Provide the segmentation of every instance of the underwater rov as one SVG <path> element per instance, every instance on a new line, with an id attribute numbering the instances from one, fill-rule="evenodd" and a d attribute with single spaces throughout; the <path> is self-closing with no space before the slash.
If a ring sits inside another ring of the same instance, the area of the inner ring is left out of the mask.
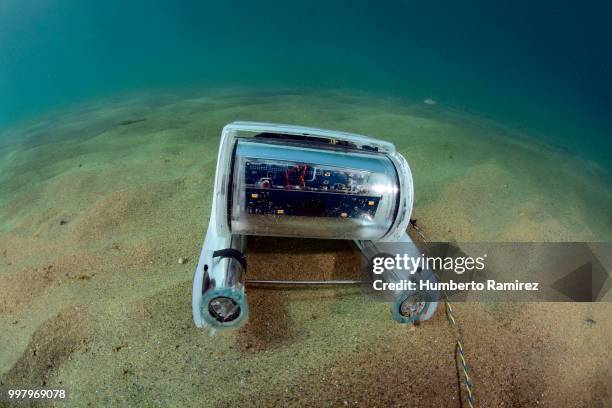
<path id="1" fill-rule="evenodd" d="M 245 287 L 246 259 L 244 255 L 247 235 L 339 239 L 353 240 L 367 260 L 382 252 L 379 246 L 386 242 L 401 243 L 402 251 L 410 256 L 420 256 L 419 251 L 406 232 L 413 204 L 413 183 L 409 165 L 390 143 L 355 134 L 296 126 L 248 122 L 235 122 L 224 126 L 219 149 L 210 222 L 193 281 L 192 304 L 194 321 L 197 327 L 228 328 L 237 327 L 247 320 L 248 309 Z M 429 319 L 439 303 L 437 293 L 406 291 L 391 292 L 393 318 L 401 323 Z M 436 279 L 431 271 L 419 271 L 415 277 L 404 270 L 387 272 L 383 278 L 388 282 L 398 282 L 404 279 Z"/>

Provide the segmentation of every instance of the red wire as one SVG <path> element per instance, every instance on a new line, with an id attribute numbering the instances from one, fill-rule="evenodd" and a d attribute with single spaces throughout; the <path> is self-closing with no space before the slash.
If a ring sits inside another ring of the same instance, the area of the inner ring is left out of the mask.
<path id="1" fill-rule="evenodd" d="M 285 175 L 285 187 L 289 187 L 290 186 L 289 177 L 289 172 L 293 173 L 294 172 L 298 173 L 299 177 L 299 179 L 298 183 L 304 187 L 306 186 L 305 179 L 308 167 L 307 164 L 306 166 L 305 164 L 300 173 L 300 167 L 301 166 L 297 165 L 289 169 L 285 170 L 284 177 Z"/>
<path id="2" fill-rule="evenodd" d="M 305 181 L 305 177 L 307 170 L 308 166 L 306 165 L 304 165 L 301 176 L 300 177 L 300 182 L 304 188 L 306 185 Z"/>

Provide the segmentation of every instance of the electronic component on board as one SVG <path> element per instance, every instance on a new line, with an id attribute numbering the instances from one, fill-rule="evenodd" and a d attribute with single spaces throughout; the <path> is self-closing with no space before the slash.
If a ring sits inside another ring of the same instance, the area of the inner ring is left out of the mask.
<path id="1" fill-rule="evenodd" d="M 393 163 L 389 157 L 381 153 L 343 147 L 334 149 L 329 148 L 316 150 L 297 140 L 282 144 L 277 140 L 264 137 L 256 137 L 249 139 L 237 139 L 235 149 L 232 173 L 232 203 L 229 214 L 232 232 L 239 234 L 350 239 L 380 239 L 391 229 L 395 215 L 399 208 L 400 190 L 398 174 Z"/>

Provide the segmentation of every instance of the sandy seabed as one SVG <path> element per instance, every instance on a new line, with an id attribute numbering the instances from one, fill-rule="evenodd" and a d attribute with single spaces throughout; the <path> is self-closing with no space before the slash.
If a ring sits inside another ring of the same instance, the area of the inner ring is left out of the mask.
<path id="1" fill-rule="evenodd" d="M 398 325 L 391 320 L 389 305 L 364 298 L 358 288 L 307 290 L 248 289 L 250 320 L 242 329 L 211 334 L 195 329 L 191 319 L 191 280 L 208 220 L 217 151 L 221 126 L 236 119 L 308 125 L 360 133 L 393 141 L 411 164 L 416 185 L 414 216 L 430 239 L 466 241 L 612 241 L 612 191 L 608 176 L 596 164 L 536 142 L 534 138 L 475 115 L 417 101 L 399 100 L 365 93 L 229 90 L 129 95 L 68 108 L 0 133 L 0 387 L 67 388 L 70 398 L 57 406 L 217 406 L 463 406 L 454 356 L 454 333 L 440 307 L 433 319 L 418 326 Z M 612 405 L 611 304 L 529 303 L 464 303 L 454 306 L 461 324 L 478 406 L 604 407 Z M 252 238 L 249 243 L 249 277 L 319 279 L 353 277 L 359 257 L 349 243 Z"/>

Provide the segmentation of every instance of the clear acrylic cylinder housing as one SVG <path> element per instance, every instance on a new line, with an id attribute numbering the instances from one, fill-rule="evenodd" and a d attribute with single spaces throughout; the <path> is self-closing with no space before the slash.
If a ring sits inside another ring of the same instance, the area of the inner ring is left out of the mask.
<path id="1" fill-rule="evenodd" d="M 393 225 L 398 208 L 399 192 L 398 174 L 392 161 L 384 154 L 330 145 L 315 146 L 311 143 L 303 143 L 250 138 L 237 140 L 231 177 L 231 200 L 228 206 L 232 234 L 298 237 L 364 240 L 377 240 L 384 236 Z"/>

